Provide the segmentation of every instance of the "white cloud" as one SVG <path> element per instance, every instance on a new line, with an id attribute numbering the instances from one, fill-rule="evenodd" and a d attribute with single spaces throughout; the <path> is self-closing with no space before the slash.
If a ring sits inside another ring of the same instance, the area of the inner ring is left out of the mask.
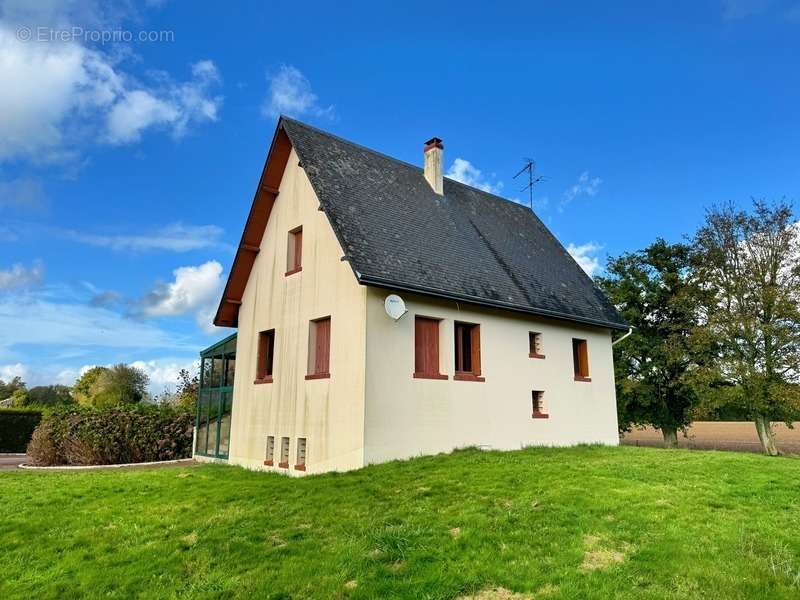
<path id="1" fill-rule="evenodd" d="M 308 115 L 318 117 L 332 117 L 335 109 L 332 105 L 324 108 L 319 105 L 317 95 L 313 93 L 310 83 L 300 70 L 290 65 L 282 65 L 274 76 L 269 77 L 269 93 L 262 106 L 262 113 L 266 116 L 272 118 L 282 115 L 297 117 Z"/>
<path id="2" fill-rule="evenodd" d="M 159 359 L 146 361 L 138 360 L 130 363 L 132 366 L 142 370 L 149 376 L 149 387 L 151 394 L 161 393 L 165 390 L 174 390 L 177 383 L 180 370 L 185 369 L 191 373 L 195 373 L 199 371 L 199 360 L 187 361 L 179 361 L 172 359 Z"/>
<path id="3" fill-rule="evenodd" d="M 502 182 L 493 182 L 483 176 L 482 172 L 468 161 L 461 158 L 456 158 L 444 176 L 487 192 L 496 194 L 500 192 L 503 186 Z"/>
<path id="4" fill-rule="evenodd" d="M 596 274 L 601 268 L 600 258 L 595 254 L 602 249 L 601 245 L 591 242 L 581 245 L 569 244 L 566 249 L 583 270 L 590 276 Z"/>
<path id="5" fill-rule="evenodd" d="M 7 383 L 14 379 L 15 377 L 19 377 L 25 380 L 28 374 L 28 371 L 24 364 L 18 362 L 13 364 L 0 365 L 0 380 Z"/>
<path id="6" fill-rule="evenodd" d="M 598 177 L 591 177 L 588 171 L 584 171 L 579 175 L 577 182 L 564 192 L 563 199 L 560 208 L 562 209 L 576 198 L 583 195 L 593 197 L 598 193 L 599 187 L 602 183 L 602 179 Z"/>
<path id="7" fill-rule="evenodd" d="M 22 158 L 38 163 L 70 160 L 77 157 L 82 143 L 99 139 L 118 144 L 137 141 L 145 129 L 163 127 L 179 138 L 190 124 L 216 120 L 222 97 L 211 95 L 211 87 L 220 80 L 213 62 L 206 60 L 194 63 L 190 80 L 180 83 L 161 72 L 150 85 L 143 84 L 122 68 L 122 58 L 132 55 L 122 47 L 94 49 L 75 39 L 68 41 L 21 41 L 16 34 L 21 26 L 29 27 L 35 35 L 39 27 L 51 26 L 64 30 L 102 20 L 106 6 L 89 2 L 55 3 L 26 3 L 32 7 L 26 10 L 24 3 L 6 1 L 2 5 L 3 19 L 0 23 L 0 126 L 0 161 Z"/>
<path id="8" fill-rule="evenodd" d="M 58 384 L 63 385 L 72 386 L 80 374 L 77 369 L 69 368 L 60 369 L 52 380 L 52 384 Z"/>
<path id="9" fill-rule="evenodd" d="M 68 238 L 81 243 L 123 251 L 135 251 L 162 250 L 178 252 L 184 252 L 211 247 L 222 248 L 229 247 L 219 240 L 224 232 L 220 227 L 213 225 L 205 225 L 197 226 L 175 223 L 145 234 L 117 234 L 111 235 L 87 233 L 69 230 L 59 232 Z"/>
<path id="10" fill-rule="evenodd" d="M 198 323 L 206 332 L 215 331 L 211 318 L 221 295 L 223 284 L 221 263 L 214 261 L 209 261 L 201 265 L 181 267 L 173 270 L 174 280 L 167 284 L 160 284 L 141 301 L 141 314 L 145 316 L 158 317 L 179 315 L 193 313 Z"/>
<path id="11" fill-rule="evenodd" d="M 200 123 L 206 121 L 216 121 L 222 100 L 220 96 L 211 96 L 211 89 L 220 79 L 217 68 L 211 60 L 204 60 L 192 65 L 192 80 L 179 84 L 167 80 L 166 84 L 159 90 L 136 89 L 124 92 L 108 113 L 107 122 L 107 139 L 113 144 L 124 144 L 139 141 L 144 130 L 153 127 L 168 128 L 176 138 L 183 136 L 191 123 Z"/>
<path id="12" fill-rule="evenodd" d="M 30 267 L 26 267 L 18 263 L 5 270 L 0 270 L 0 290 L 7 290 L 32 286 L 41 282 L 43 274 L 43 268 L 41 262 L 36 262 Z"/>

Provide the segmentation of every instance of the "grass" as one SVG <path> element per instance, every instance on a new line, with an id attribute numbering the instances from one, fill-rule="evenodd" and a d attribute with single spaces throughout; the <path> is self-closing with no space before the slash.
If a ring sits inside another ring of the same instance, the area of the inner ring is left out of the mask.
<path id="1" fill-rule="evenodd" d="M 3 599 L 92 597 L 295 598 L 452 598 L 485 592 L 480 598 L 800 598 L 800 459 L 716 452 L 665 451 L 656 449 L 583 447 L 570 449 L 531 449 L 507 453 L 472 450 L 370 467 L 356 472 L 309 477 L 299 480 L 218 465 L 140 470 L 66 473 L 5 472 L 0 474 L 0 594 Z"/>

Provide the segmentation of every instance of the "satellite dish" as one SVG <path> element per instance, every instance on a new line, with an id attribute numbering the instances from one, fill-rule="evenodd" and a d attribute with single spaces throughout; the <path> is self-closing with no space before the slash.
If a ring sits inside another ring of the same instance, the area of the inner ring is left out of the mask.
<path id="1" fill-rule="evenodd" d="M 408 312 L 402 298 L 395 294 L 391 294 L 386 297 L 384 305 L 387 315 L 394 320 L 397 321 Z"/>

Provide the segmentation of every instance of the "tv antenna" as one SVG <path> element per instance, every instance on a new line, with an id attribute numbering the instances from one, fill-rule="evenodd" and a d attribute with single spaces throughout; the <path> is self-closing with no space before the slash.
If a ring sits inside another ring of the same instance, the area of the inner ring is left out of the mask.
<path id="1" fill-rule="evenodd" d="M 527 171 L 528 175 L 528 184 L 519 191 L 529 191 L 529 205 L 532 211 L 533 209 L 533 190 L 535 185 L 546 180 L 545 176 L 539 175 L 535 175 L 536 164 L 534 160 L 530 158 L 525 158 L 525 166 L 512 178 L 515 179 L 522 174 Z"/>

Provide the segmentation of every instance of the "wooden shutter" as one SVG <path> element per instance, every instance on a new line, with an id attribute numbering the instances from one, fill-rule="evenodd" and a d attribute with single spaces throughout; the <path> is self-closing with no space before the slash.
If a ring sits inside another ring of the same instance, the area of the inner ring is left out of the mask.
<path id="1" fill-rule="evenodd" d="M 315 362 L 314 374 L 320 375 L 329 373 L 330 341 L 330 318 L 326 318 L 315 322 L 316 329 Z"/>
<path id="2" fill-rule="evenodd" d="M 573 355 L 574 371 L 576 380 L 588 380 L 589 378 L 588 352 L 587 341 L 580 339 L 573 339 Z"/>
<path id="3" fill-rule="evenodd" d="M 424 377 L 434 377 L 438 378 L 442 377 L 439 373 L 439 320 L 417 316 L 415 319 L 415 376 Z"/>
<path id="4" fill-rule="evenodd" d="M 286 276 L 290 275 L 302 270 L 302 227 L 299 227 L 289 232 L 288 238 L 287 259 L 287 267 Z"/>
<path id="5" fill-rule="evenodd" d="M 271 330 L 266 333 L 267 342 L 265 366 L 265 373 L 267 377 L 271 377 L 273 374 L 274 348 L 275 336 L 275 331 Z"/>
<path id="6" fill-rule="evenodd" d="M 471 371 L 476 376 L 480 376 L 481 372 L 481 355 L 480 332 L 480 325 L 474 325 L 470 328 L 471 346 Z"/>
<path id="7" fill-rule="evenodd" d="M 302 265 L 302 228 L 298 228 L 294 233 L 294 263 L 293 268 L 298 271 Z"/>

